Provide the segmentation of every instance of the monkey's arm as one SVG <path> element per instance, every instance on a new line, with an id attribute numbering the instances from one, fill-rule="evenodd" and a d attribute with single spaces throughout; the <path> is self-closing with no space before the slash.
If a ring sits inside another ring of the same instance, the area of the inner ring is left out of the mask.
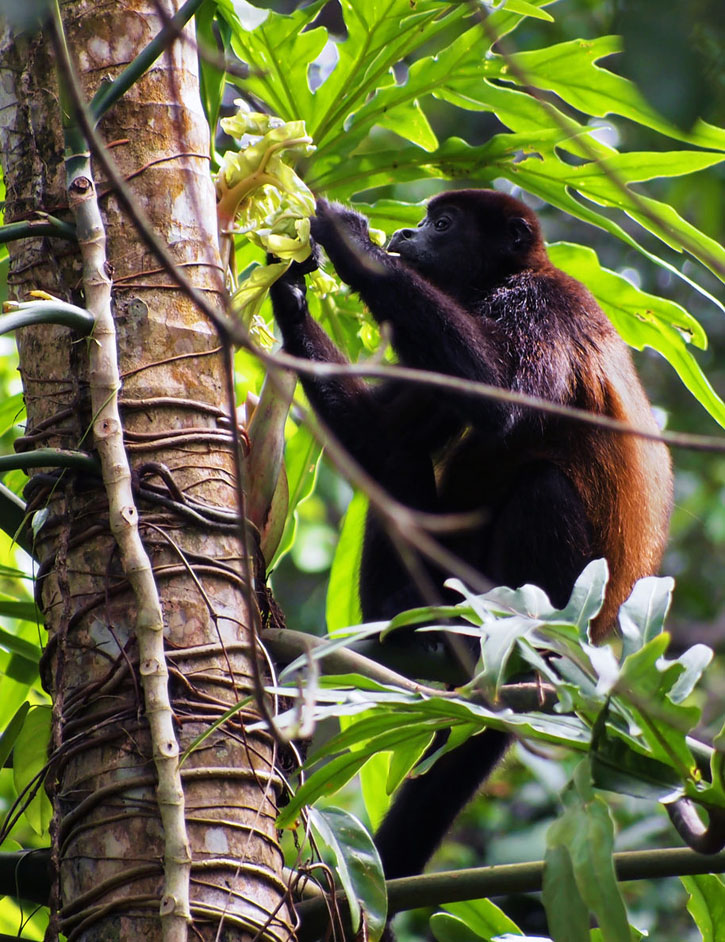
<path id="1" fill-rule="evenodd" d="M 508 345 L 495 322 L 473 316 L 456 302 L 402 262 L 370 241 L 366 219 L 354 211 L 319 199 L 316 216 L 311 220 L 313 236 L 325 249 L 339 276 L 358 293 L 379 323 L 389 322 L 393 330 L 393 344 L 403 364 L 504 387 L 509 381 Z M 499 408 L 489 402 L 486 406 L 486 424 L 490 425 Z M 477 411 L 476 400 L 468 398 L 469 410 Z"/>
<path id="2" fill-rule="evenodd" d="M 408 390 L 389 382 L 371 387 L 362 378 L 342 373 L 335 376 L 320 376 L 301 372 L 300 378 L 312 407 L 355 460 L 391 495 L 411 506 L 430 509 L 435 498 L 435 485 L 432 464 L 428 453 L 430 430 L 420 418 L 420 408 L 409 411 L 416 401 Z M 273 285 L 270 292 L 275 318 L 281 330 L 286 352 L 311 361 L 344 365 L 348 362 L 308 311 L 304 275 L 294 266 Z"/>
<path id="3" fill-rule="evenodd" d="M 380 420 L 379 407 L 371 390 L 361 378 L 343 374 L 332 376 L 320 376 L 309 373 L 300 373 L 300 380 L 313 408 L 356 459 L 373 473 L 376 460 L 371 448 L 378 436 L 377 427 Z M 310 315 L 306 299 L 305 275 L 293 267 L 271 287 L 270 293 L 275 319 L 282 334 L 284 350 L 292 355 L 315 362 L 344 365 L 348 362 L 318 323 Z"/>

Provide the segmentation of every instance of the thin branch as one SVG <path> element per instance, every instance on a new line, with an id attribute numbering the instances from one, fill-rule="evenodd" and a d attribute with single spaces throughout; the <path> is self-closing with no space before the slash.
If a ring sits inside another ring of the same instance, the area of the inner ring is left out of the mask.
<path id="1" fill-rule="evenodd" d="M 5 303 L 4 309 L 7 313 L 0 317 L 0 335 L 23 327 L 41 324 L 54 324 L 68 327 L 85 336 L 93 332 L 94 318 L 88 310 L 56 298 L 51 298 L 43 292 L 31 292 L 43 299 L 20 302 L 10 301 Z"/>
<path id="2" fill-rule="evenodd" d="M 450 375 L 397 365 L 382 365 L 375 362 L 348 364 L 314 361 L 290 355 L 280 350 L 274 353 L 255 349 L 254 353 L 268 366 L 274 364 L 279 368 L 320 376 L 350 375 L 386 379 L 394 379 L 465 394 L 475 398 L 489 399 L 521 406 L 540 412 L 555 415 L 575 423 L 608 429 L 614 432 L 663 443 L 675 447 L 704 452 L 725 453 L 725 438 L 677 432 L 653 432 L 605 415 L 597 414 L 577 407 L 562 405 L 516 391 Z"/>
<path id="3" fill-rule="evenodd" d="M 20 469 L 25 470 L 42 467 L 61 468 L 67 468 L 97 476 L 100 475 L 100 466 L 97 460 L 87 453 L 47 448 L 17 454 L 0 456 L 0 473 L 10 470 Z"/>
<path id="4" fill-rule="evenodd" d="M 541 891 L 544 868 L 544 860 L 526 863 L 449 871 L 387 881 L 389 909 L 389 916 L 402 911 L 454 902 L 521 893 Z M 656 850 L 619 853 L 614 855 L 615 872 L 619 881 L 627 881 L 687 875 L 725 872 L 725 853 L 714 855 L 701 855 L 684 848 L 668 848 Z M 303 924 L 298 933 L 298 942 L 313 942 L 324 929 L 327 918 L 327 908 L 324 898 L 303 901 L 295 908 Z M 345 894 L 339 893 L 335 902 L 346 912 Z"/>

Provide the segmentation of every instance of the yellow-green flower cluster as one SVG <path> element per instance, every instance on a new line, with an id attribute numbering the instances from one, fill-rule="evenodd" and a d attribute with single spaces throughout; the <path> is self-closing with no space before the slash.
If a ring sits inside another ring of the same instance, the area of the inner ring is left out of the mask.
<path id="1" fill-rule="evenodd" d="M 302 261 L 309 256 L 309 217 L 314 213 L 315 201 L 314 196 L 288 162 L 312 153 L 313 145 L 302 121 L 284 122 L 272 116 L 251 111 L 243 101 L 237 101 L 238 113 L 222 120 L 222 127 L 229 135 L 239 140 L 242 149 L 238 152 L 227 152 L 216 179 L 219 217 L 222 229 L 231 228 L 235 221 L 253 242 L 283 260 Z"/>

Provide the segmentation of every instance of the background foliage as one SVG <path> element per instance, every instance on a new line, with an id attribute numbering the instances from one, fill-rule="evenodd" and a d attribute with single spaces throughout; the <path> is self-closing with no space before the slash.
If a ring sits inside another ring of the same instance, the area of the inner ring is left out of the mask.
<path id="1" fill-rule="evenodd" d="M 526 199 L 539 213 L 556 263 L 587 284 L 636 353 L 638 366 L 664 427 L 713 434 L 725 423 L 724 327 L 720 281 L 725 272 L 723 197 L 724 112 L 721 20 L 713 2 L 673 3 L 667 18 L 646 3 L 622 6 L 585 0 L 509 0 L 494 7 L 425 0 L 346 0 L 340 5 L 319 0 L 308 5 L 206 0 L 196 20 L 201 49 L 217 49 L 249 66 L 247 78 L 224 75 L 215 60 L 201 56 L 204 104 L 213 129 L 237 97 L 286 121 L 303 121 L 316 149 L 295 167 L 313 192 L 356 203 L 386 233 L 419 220 L 422 199 L 446 186 L 498 186 Z M 317 634 L 358 621 L 353 579 L 363 517 L 359 497 L 339 530 L 352 490 L 325 460 L 299 413 L 305 401 L 299 392 L 287 430 L 286 460 L 292 514 L 272 571 L 272 585 L 292 627 Z M 720 649 L 725 633 L 725 456 L 678 451 L 673 537 L 662 571 L 677 579 L 669 625 L 674 637 L 670 658 L 699 640 Z M 539 858 L 562 791 L 575 768 L 571 753 L 557 748 L 537 752 L 519 748 L 487 787 L 487 797 L 468 810 L 434 863 L 439 868 Z M 33 567 L 10 538 L 0 535 L 0 726 L 15 735 L 11 719 L 25 701 L 38 708 L 47 702 L 38 680 L 38 655 L 43 642 L 27 578 Z M 684 888 L 632 884 L 624 890 L 631 923 L 663 940 L 701 937 L 682 907 L 686 893 L 692 894 L 703 938 L 718 938 L 703 928 L 721 899 L 718 879 L 691 878 Z M 354 297 L 338 289 L 311 299 L 311 309 L 352 360 L 378 350 L 382 340 Z M 618 826 L 617 849 L 639 848 L 672 842 L 668 821 L 655 804 L 622 794 L 608 798 Z M 479 927 L 481 939 L 511 928 L 494 910 L 451 909 L 431 923 L 420 913 L 408 915 L 400 937 L 456 939 L 458 922 Z M 3 340 L 0 362 L 0 453 L 9 454 L 22 426 L 22 405 L 11 346 Z M 712 737 L 722 723 L 722 669 L 717 662 L 687 702 L 704 710 L 699 735 Z M 2 850 L 45 843 L 39 800 L 21 820 Z M 504 908 L 524 931 L 545 934 L 541 906 L 524 897 L 505 900 Z M 248 353 L 237 356 L 239 395 L 261 390 L 263 369 Z M 234 265 L 242 281 L 264 258 L 258 244 L 237 238 Z M 21 784 L 10 767 L 0 770 L 0 795 L 8 810 Z M 0 931 L 16 932 L 22 914 L 8 898 L 0 909 Z M 365 808 L 357 791 L 343 801 L 368 822 L 383 809 Z M 219 132 L 211 158 L 217 168 L 224 150 L 240 146 Z M 3 484 L 20 494 L 25 476 L 17 471 L 5 473 Z M 43 914 L 23 931 L 28 938 L 41 938 Z M 600 912 L 607 939 L 624 937 Z M 369 796 L 382 770 L 367 766 Z M 577 800 L 601 812 L 582 785 Z M 269 333 L 273 330 L 269 309 L 261 307 Z M 325 597 L 331 570 L 333 590 Z"/>

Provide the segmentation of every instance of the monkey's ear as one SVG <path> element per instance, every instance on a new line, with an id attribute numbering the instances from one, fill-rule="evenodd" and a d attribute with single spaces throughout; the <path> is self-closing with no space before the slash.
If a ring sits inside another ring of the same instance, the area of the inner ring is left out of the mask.
<path id="1" fill-rule="evenodd" d="M 525 218 L 516 216 L 509 219 L 508 226 L 512 247 L 516 250 L 526 250 L 533 244 L 534 238 L 534 234 L 532 226 Z"/>

